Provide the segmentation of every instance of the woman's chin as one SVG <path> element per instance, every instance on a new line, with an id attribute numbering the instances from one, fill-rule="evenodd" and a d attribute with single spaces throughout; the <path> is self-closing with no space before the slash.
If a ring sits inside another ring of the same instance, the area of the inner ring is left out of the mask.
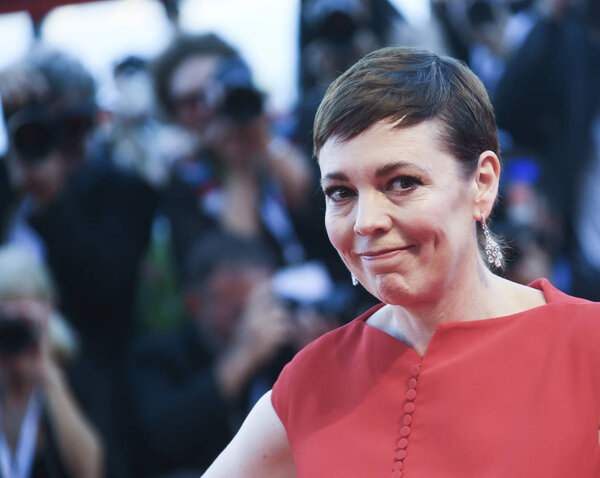
<path id="1" fill-rule="evenodd" d="M 420 294 L 415 289 L 415 287 L 411 287 L 402 276 L 385 274 L 387 275 L 375 277 L 373 280 L 373 287 L 368 290 L 382 302 L 389 305 L 406 305 L 416 300 Z"/>

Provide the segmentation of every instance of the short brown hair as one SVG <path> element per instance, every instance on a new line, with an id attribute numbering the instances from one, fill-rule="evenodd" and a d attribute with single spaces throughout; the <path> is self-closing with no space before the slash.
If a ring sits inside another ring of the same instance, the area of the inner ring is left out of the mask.
<path id="1" fill-rule="evenodd" d="M 379 121 L 388 120 L 392 123 L 397 122 L 397 127 L 406 127 L 431 119 L 439 119 L 442 126 L 441 133 L 442 143 L 455 158 L 461 162 L 469 173 L 475 170 L 480 153 L 488 149 L 499 155 L 499 148 L 496 123 L 491 103 L 483 84 L 467 66 L 455 59 L 408 47 L 389 47 L 374 51 L 357 62 L 330 85 L 320 105 L 315 118 L 313 136 L 315 157 L 329 138 L 337 137 L 343 140 L 352 139 Z"/>

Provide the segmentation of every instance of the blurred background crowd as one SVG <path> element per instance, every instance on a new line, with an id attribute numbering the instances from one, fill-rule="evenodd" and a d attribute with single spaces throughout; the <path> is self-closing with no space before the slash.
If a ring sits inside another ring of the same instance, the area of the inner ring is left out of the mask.
<path id="1" fill-rule="evenodd" d="M 296 100 L 282 109 L 256 77 L 240 45 L 221 33 L 184 29 L 183 1 L 155 0 L 168 26 L 166 46 L 151 56 L 132 51 L 111 65 L 111 78 L 99 79 L 74 55 L 45 41 L 41 33 L 52 2 L 31 2 L 32 41 L 23 53 L 0 70 L 0 96 L 6 143 L 0 161 L 0 471 L 1 477 L 197 477 L 229 440 L 254 402 L 272 385 L 283 365 L 304 345 L 330 329 L 346 322 L 376 302 L 359 287 L 352 287 L 350 277 L 326 237 L 317 165 L 311 157 L 311 121 L 326 87 L 341 72 L 369 51 L 391 44 L 421 47 L 462 59 L 482 78 L 495 106 L 500 129 L 503 169 L 500 198 L 491 226 L 509 245 L 507 276 L 523 284 L 545 276 L 565 292 L 600 301 L 600 61 L 600 5 L 594 0 L 414 0 L 427 7 L 428 18 L 414 23 L 400 3 L 389 0 L 284 0 L 297 5 Z M 25 2 L 7 2 L 0 12 L 24 8 Z M 113 93 L 107 102 L 102 81 L 110 81 Z M 97 1 L 115 5 L 129 0 Z"/>

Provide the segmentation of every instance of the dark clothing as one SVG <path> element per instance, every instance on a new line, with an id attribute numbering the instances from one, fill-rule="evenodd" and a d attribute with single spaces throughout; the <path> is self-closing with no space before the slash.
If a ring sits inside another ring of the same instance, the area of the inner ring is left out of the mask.
<path id="1" fill-rule="evenodd" d="M 33 465 L 31 469 L 30 478 L 77 478 L 68 473 L 64 462 L 60 454 L 58 447 L 57 439 L 54 432 L 53 424 L 46 409 L 42 409 L 40 428 L 43 438 L 43 442 L 41 447 L 34 458 Z"/>
<path id="2" fill-rule="evenodd" d="M 139 179 L 107 166 L 94 164 L 84 164 L 68 182 L 61 197 L 45 209 L 34 212 L 28 220 L 43 240 L 47 253 L 47 259 L 58 288 L 61 310 L 78 332 L 83 343 L 82 352 L 87 355 L 97 355 L 109 361 L 131 340 L 133 328 L 132 309 L 138 277 L 138 271 L 149 237 L 156 200 L 154 191 Z"/>
<path id="3" fill-rule="evenodd" d="M 59 308 L 76 331 L 80 341 L 80 356 L 70 367 L 69 378 L 74 392 L 86 415 L 98 429 L 105 443 L 106 457 L 106 475 L 112 478 L 124 478 L 129 477 L 127 451 L 127 419 L 130 413 L 124 407 L 123 363 L 125 351 L 130 346 L 134 330 L 133 309 L 139 269 L 149 239 L 156 202 L 156 193 L 141 180 L 105 163 L 89 162 L 83 164 L 68 180 L 58 198 L 46 208 L 33 211 L 27 219 L 44 243 L 46 258 L 58 290 Z"/>
<path id="4" fill-rule="evenodd" d="M 558 20 L 540 20 L 522 46 L 509 63 L 496 91 L 494 100 L 499 126 L 509 131 L 518 144 L 539 154 L 543 162 L 541 186 L 554 211 L 558 212 L 563 222 L 564 236 L 561 253 L 570 259 L 572 277 L 570 291 L 573 295 L 597 300 L 600 287 L 600 271 L 593 271 L 582 257 L 581 245 L 576 222 L 580 213 L 580 195 L 586 186 L 582 181 L 586 174 L 586 168 L 594 153 L 593 123 L 600 113 L 600 45 L 583 19 L 570 15 Z"/>
<path id="5" fill-rule="evenodd" d="M 136 440 L 142 445 L 138 451 L 141 467 L 139 476 L 150 476 L 150 472 L 156 473 L 184 469 L 201 471 L 208 467 L 233 436 L 231 422 L 243 419 L 248 408 L 241 403 L 230 403 L 220 392 L 214 372 L 215 353 L 205 344 L 196 328 L 188 327 L 168 335 L 141 339 L 134 349 L 130 370 L 130 388 L 134 405 L 137 434 Z"/>
<path id="6" fill-rule="evenodd" d="M 11 186 L 10 184 L 8 171 L 5 157 L 0 157 L 0 239 L 3 240 L 8 231 L 9 223 L 11 219 L 12 207 L 17 199 L 17 194 Z"/>
<path id="7" fill-rule="evenodd" d="M 544 165 L 543 186 L 557 209 L 567 217 L 573 213 L 576 203 L 577 183 L 588 156 L 591 139 L 591 123 L 598 111 L 600 95 L 600 48 L 593 43 L 591 33 L 577 18 L 569 17 L 557 21 L 542 20 L 534 28 L 520 49 L 509 62 L 495 93 L 494 103 L 499 126 L 509 131 L 519 145 L 527 147 L 543 155 Z"/>
<path id="8" fill-rule="evenodd" d="M 185 265 L 189 259 L 189 255 L 195 244 L 208 232 L 220 228 L 220 217 L 225 207 L 224 174 L 222 167 L 210 152 L 204 151 L 192 160 L 182 160 L 173 168 L 171 180 L 163 195 L 159 211 L 169 219 L 171 226 L 171 236 L 176 262 L 180 272 L 185 278 Z M 304 259 L 304 247 L 300 244 L 291 214 L 287 207 L 279 184 L 268 175 L 255 172 L 260 178 L 258 186 L 259 196 L 257 206 L 261 229 L 261 240 L 273 253 L 281 265 L 298 262 Z"/>
<path id="9" fill-rule="evenodd" d="M 170 181 L 162 195 L 158 213 L 163 215 L 169 220 L 171 231 L 171 240 L 176 266 L 180 275 L 184 276 L 187 257 L 198 239 L 210 229 L 216 227 L 216 223 L 204 210 L 202 206 L 202 198 L 216 190 L 218 184 L 210 167 L 200 161 L 183 161 L 174 167 Z"/>

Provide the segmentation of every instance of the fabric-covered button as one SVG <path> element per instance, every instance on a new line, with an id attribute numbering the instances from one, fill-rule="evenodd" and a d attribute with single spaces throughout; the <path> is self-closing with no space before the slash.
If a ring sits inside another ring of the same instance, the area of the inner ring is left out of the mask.
<path id="1" fill-rule="evenodd" d="M 406 387 L 410 390 L 412 390 L 416 389 L 417 385 L 417 381 L 415 378 L 411 378 L 408 382 L 408 386 Z"/>
<path id="2" fill-rule="evenodd" d="M 410 372 L 413 377 L 417 377 L 419 375 L 420 371 L 420 365 L 416 365 L 411 368 L 411 372 Z"/>
<path id="3" fill-rule="evenodd" d="M 406 437 L 410 434 L 411 430 L 410 426 L 403 426 L 400 430 L 400 434 L 402 437 Z"/>
<path id="4" fill-rule="evenodd" d="M 399 449 L 401 450 L 397 450 L 395 456 L 398 460 L 402 460 L 406 457 L 407 453 L 405 449 Z"/>
<path id="5" fill-rule="evenodd" d="M 402 471 L 398 470 L 395 470 L 392 474 L 392 478 L 401 478 L 402 476 Z"/>
<path id="6" fill-rule="evenodd" d="M 413 400 L 416 398 L 417 394 L 416 390 L 412 389 L 411 389 L 407 391 L 406 396 L 407 399 L 412 401 Z"/>
<path id="7" fill-rule="evenodd" d="M 406 414 L 403 418 L 403 424 L 406 425 L 410 425 L 412 422 L 413 418 L 411 414 Z"/>
<path id="8" fill-rule="evenodd" d="M 396 461 L 394 464 L 393 469 L 394 471 L 398 470 L 402 470 L 404 465 L 403 461 Z"/>
<path id="9" fill-rule="evenodd" d="M 405 438 L 400 438 L 397 443 L 397 445 L 399 449 L 403 449 L 407 448 L 408 444 L 408 440 Z"/>
<path id="10" fill-rule="evenodd" d="M 407 402 L 404 406 L 404 410 L 406 413 L 410 413 L 414 412 L 415 408 L 415 404 L 412 402 Z"/>

